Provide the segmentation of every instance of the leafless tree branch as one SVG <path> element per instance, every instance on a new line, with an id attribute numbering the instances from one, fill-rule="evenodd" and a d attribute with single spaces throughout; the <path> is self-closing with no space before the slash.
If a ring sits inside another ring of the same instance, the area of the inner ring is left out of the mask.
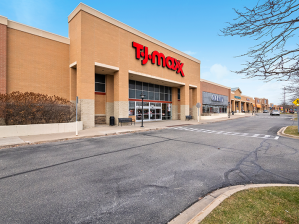
<path id="1" fill-rule="evenodd" d="M 228 23 L 227 27 L 221 30 L 223 36 L 229 36 L 252 37 L 257 41 L 261 42 L 249 49 L 247 53 L 240 55 L 240 57 L 245 56 L 250 59 L 244 64 L 244 68 L 239 71 L 234 71 L 238 74 L 242 74 L 249 78 L 257 77 L 267 81 L 275 80 L 282 81 L 290 80 L 299 70 L 299 48 L 298 43 L 294 49 L 288 49 L 286 45 L 289 40 L 294 37 L 298 39 L 299 21 L 299 4 L 297 4 L 297 0 L 266 0 L 262 1 L 259 1 L 252 9 L 245 7 L 244 12 L 234 9 L 238 17 L 234 19 L 235 23 Z"/>

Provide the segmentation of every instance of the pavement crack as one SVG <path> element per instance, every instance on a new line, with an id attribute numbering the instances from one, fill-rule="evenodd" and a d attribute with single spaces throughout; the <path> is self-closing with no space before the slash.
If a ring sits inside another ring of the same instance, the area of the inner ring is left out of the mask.
<path id="1" fill-rule="evenodd" d="M 151 137 L 161 138 L 162 139 L 166 139 L 170 141 L 182 142 L 183 143 L 193 144 L 197 145 L 206 146 L 217 149 L 218 150 L 220 150 L 219 146 L 216 146 L 208 144 L 195 142 L 186 141 L 178 139 L 172 138 L 170 138 L 158 136 L 147 134 L 141 134 L 143 135 Z M 247 151 L 240 149 L 236 149 L 234 148 L 224 147 L 222 145 L 221 150 L 225 149 L 227 150 L 231 150 L 235 152 L 236 153 L 243 154 L 247 152 Z"/>
<path id="2" fill-rule="evenodd" d="M 141 147 L 148 146 L 152 145 L 169 141 L 170 140 L 162 140 L 164 141 L 160 141 L 152 143 L 126 148 L 113 151 L 101 153 L 89 156 L 79 158 L 63 162 L 46 166 L 38 168 L 25 171 L 1 177 L 0 176 L 0 181 L 4 179 L 21 175 L 25 174 L 42 170 L 58 166 L 70 163 L 75 162 L 86 159 L 88 159 L 96 157 L 110 154 L 115 153 L 121 152 Z"/>
<path id="3" fill-rule="evenodd" d="M 230 179 L 229 180 L 229 175 L 236 171 L 240 172 L 237 174 L 245 181 L 244 177 L 246 177 L 247 181 L 254 183 L 254 178 L 248 175 L 242 170 L 241 166 L 245 166 L 247 167 L 254 168 L 247 165 L 246 164 L 246 163 L 250 163 L 254 165 L 257 169 L 257 170 L 253 176 L 255 176 L 261 171 L 267 172 L 268 173 L 280 179 L 284 179 L 291 183 L 295 183 L 298 184 L 297 182 L 288 178 L 284 177 L 280 175 L 267 170 L 257 163 L 259 158 L 258 157 L 258 152 L 260 152 L 264 151 L 263 155 L 264 153 L 265 155 L 270 148 L 271 148 L 271 145 L 266 139 L 261 142 L 259 147 L 252 151 L 239 161 L 236 165 L 236 166 L 230 169 L 224 173 L 224 182 L 223 184 L 227 186 L 232 185 Z M 240 175 L 241 172 L 243 176 Z"/>

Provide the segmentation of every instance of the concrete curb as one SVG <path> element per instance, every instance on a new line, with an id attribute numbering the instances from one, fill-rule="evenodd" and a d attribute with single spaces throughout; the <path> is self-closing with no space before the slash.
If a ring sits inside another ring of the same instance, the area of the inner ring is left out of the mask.
<path id="1" fill-rule="evenodd" d="M 277 132 L 277 135 L 289 138 L 295 139 L 299 139 L 299 136 L 295 136 L 287 134 L 284 133 L 285 129 L 289 126 L 287 126 L 282 128 Z"/>
<path id="2" fill-rule="evenodd" d="M 253 188 L 268 187 L 299 187 L 299 185 L 295 184 L 250 184 L 248 185 L 240 185 L 223 188 L 215 191 L 209 194 L 194 204 L 175 218 L 168 223 L 171 224 L 184 224 L 182 223 L 191 224 L 197 224 L 199 223 L 211 212 L 221 203 L 227 198 L 236 193 L 237 192 L 244 190 Z"/>
<path id="3" fill-rule="evenodd" d="M 64 141 L 73 140 L 83 139 L 90 138 L 102 137 L 116 135 L 126 134 L 143 132 L 148 131 L 160 130 L 170 128 L 172 127 L 170 127 L 164 126 L 166 127 L 152 128 L 140 130 L 139 130 L 127 131 L 129 130 L 123 131 L 118 131 L 110 133 L 98 135 L 80 136 L 76 136 L 69 138 L 59 138 L 52 140 L 41 141 L 31 142 L 27 141 L 23 143 L 19 143 L 7 145 L 0 146 L 0 150 L 10 148 L 22 146 L 27 145 L 31 145 L 47 143 L 52 142 Z M 214 119 L 216 120 L 205 122 L 201 122 L 197 124 L 190 124 L 193 125 L 197 125 L 204 124 L 213 123 L 230 120 L 230 119 Z M 236 119 L 250 117 L 250 116 L 239 117 L 233 118 L 231 120 Z"/>

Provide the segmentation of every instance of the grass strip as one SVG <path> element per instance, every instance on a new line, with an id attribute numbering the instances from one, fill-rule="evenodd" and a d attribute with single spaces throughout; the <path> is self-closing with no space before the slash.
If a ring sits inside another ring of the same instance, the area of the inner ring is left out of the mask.
<path id="1" fill-rule="evenodd" d="M 289 126 L 285 129 L 284 133 L 287 134 L 297 136 L 299 136 L 298 127 L 299 126 Z"/>
<path id="2" fill-rule="evenodd" d="M 205 218 L 201 223 L 202 224 L 229 223 L 299 223 L 299 187 L 267 187 L 263 188 L 256 188 L 238 192 L 226 199 Z"/>

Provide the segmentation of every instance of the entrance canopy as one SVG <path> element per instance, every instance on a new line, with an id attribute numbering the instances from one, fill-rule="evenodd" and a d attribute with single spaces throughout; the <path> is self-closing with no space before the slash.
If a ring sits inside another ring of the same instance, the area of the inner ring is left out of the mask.
<path id="1" fill-rule="evenodd" d="M 143 82 L 147 82 L 150 83 L 160 85 L 172 87 L 177 87 L 184 86 L 185 84 L 185 83 L 173 81 L 173 80 L 166 79 L 150 75 L 142 73 L 129 70 L 129 79 L 132 80 Z"/>
<path id="2" fill-rule="evenodd" d="M 104 64 L 96 62 L 95 63 L 95 73 L 97 74 L 110 75 L 114 75 L 115 72 L 119 71 L 119 68 L 114 66 Z"/>

